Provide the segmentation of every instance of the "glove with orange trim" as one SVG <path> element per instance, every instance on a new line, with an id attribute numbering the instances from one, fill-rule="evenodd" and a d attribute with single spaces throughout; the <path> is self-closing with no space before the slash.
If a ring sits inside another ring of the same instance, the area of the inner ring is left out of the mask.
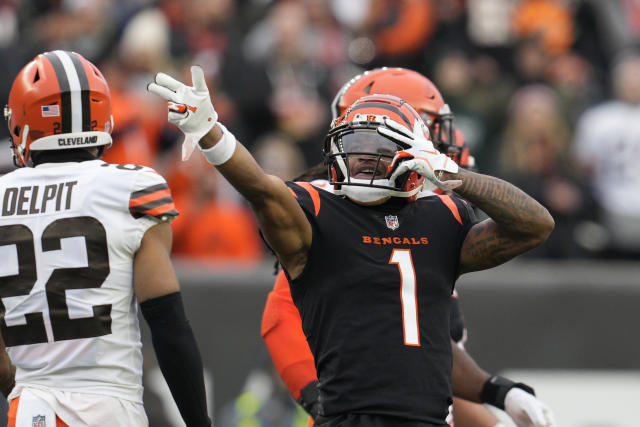
<path id="1" fill-rule="evenodd" d="M 453 180 L 441 181 L 440 177 L 443 171 L 458 173 L 458 165 L 447 156 L 436 150 L 431 141 L 426 138 L 420 122 L 416 121 L 413 132 L 409 133 L 407 129 L 391 120 L 385 120 L 385 126 L 379 126 L 376 131 L 395 142 L 412 147 L 396 153 L 389 167 L 390 175 L 389 182 L 393 187 L 398 177 L 409 171 L 414 171 L 442 190 L 449 191 L 463 184 L 461 180 Z"/>
<path id="2" fill-rule="evenodd" d="M 156 74 L 154 82 L 150 83 L 147 87 L 149 91 L 160 96 L 168 101 L 168 121 L 176 125 L 186 135 L 182 147 L 182 161 L 188 160 L 199 140 L 217 123 L 218 115 L 213 106 L 205 80 L 204 73 L 200 66 L 191 66 L 191 71 L 193 86 L 188 86 L 161 72 Z"/>

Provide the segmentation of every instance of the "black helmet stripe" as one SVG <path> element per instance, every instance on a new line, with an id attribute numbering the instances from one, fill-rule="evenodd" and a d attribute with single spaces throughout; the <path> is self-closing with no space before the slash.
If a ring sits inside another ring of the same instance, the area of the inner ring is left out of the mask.
<path id="1" fill-rule="evenodd" d="M 53 67 L 58 81 L 61 97 L 61 104 L 60 108 L 61 112 L 61 133 L 71 133 L 71 96 L 69 82 L 61 61 L 53 52 L 48 52 L 43 55 L 49 60 Z"/>
<path id="2" fill-rule="evenodd" d="M 382 102 L 366 101 L 353 107 L 350 111 L 355 111 L 364 108 L 370 108 L 372 107 L 384 109 L 391 111 L 399 115 L 402 119 L 409 127 L 411 129 L 413 129 L 413 125 L 403 112 L 398 108 L 392 105 Z"/>
<path id="3" fill-rule="evenodd" d="M 78 55 L 74 53 L 68 54 L 71 58 L 79 79 L 81 90 L 82 119 L 82 131 L 91 131 L 91 115 L 90 90 L 87 75 Z"/>
<path id="4" fill-rule="evenodd" d="M 88 80 L 85 72 L 80 60 L 75 53 L 57 50 L 58 51 L 48 52 L 45 55 L 50 61 L 55 71 L 59 83 L 61 95 L 61 133 L 79 132 L 91 130 L 90 97 Z"/>

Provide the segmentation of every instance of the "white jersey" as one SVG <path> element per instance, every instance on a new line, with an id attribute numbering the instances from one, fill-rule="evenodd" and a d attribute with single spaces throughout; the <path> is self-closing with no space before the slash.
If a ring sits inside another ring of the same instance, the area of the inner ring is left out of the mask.
<path id="1" fill-rule="evenodd" d="M 610 101 L 587 110 L 578 123 L 573 147 L 575 156 L 581 161 L 593 169 L 593 182 L 595 194 L 604 210 L 619 214 L 627 215 L 637 218 L 640 205 L 640 168 L 637 160 L 640 155 L 640 106 L 627 104 L 621 101 Z"/>
<path id="2" fill-rule="evenodd" d="M 0 177 L 0 299 L 4 315 L 0 323 L 9 355 L 16 366 L 16 386 L 10 397 L 18 396 L 23 388 L 33 387 L 111 396 L 142 403 L 142 358 L 136 299 L 133 290 L 133 260 L 146 230 L 161 221 L 173 219 L 177 214 L 169 189 L 164 179 L 151 168 L 131 165 L 116 165 L 94 160 L 81 162 L 44 164 L 33 168 L 22 168 Z"/>

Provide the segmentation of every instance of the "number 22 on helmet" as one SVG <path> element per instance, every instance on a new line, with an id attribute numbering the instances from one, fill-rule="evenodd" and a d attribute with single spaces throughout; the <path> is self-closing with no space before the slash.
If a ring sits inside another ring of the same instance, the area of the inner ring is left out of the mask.
<path id="1" fill-rule="evenodd" d="M 110 134 L 113 128 L 113 121 L 110 91 L 106 80 L 96 66 L 77 53 L 58 50 L 38 55 L 22 69 L 14 80 L 4 114 L 8 123 L 15 165 L 21 167 L 27 166 L 31 151 L 68 149 L 97 146 L 103 149 L 110 146 L 112 142 Z"/>

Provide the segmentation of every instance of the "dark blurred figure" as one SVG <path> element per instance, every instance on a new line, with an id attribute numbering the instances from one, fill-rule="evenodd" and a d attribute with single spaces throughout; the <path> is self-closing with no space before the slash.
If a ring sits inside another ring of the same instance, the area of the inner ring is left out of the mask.
<path id="1" fill-rule="evenodd" d="M 580 116 L 588 107 L 592 106 L 602 98 L 602 90 L 597 82 L 593 66 L 577 53 L 572 52 L 568 52 L 553 59 L 547 68 L 546 73 L 547 82 L 555 89 L 561 100 L 563 110 L 565 111 L 570 122 L 574 126 Z"/>
<path id="2" fill-rule="evenodd" d="M 619 0 L 580 0 L 573 3 L 575 22 L 575 38 L 573 50 L 583 56 L 593 67 L 600 84 L 606 86 L 611 67 L 618 53 L 638 43 L 640 39 L 640 5 L 637 1 Z"/>
<path id="3" fill-rule="evenodd" d="M 320 154 L 317 145 L 329 123 L 328 106 L 332 89 L 330 83 L 332 70 L 346 61 L 346 44 L 339 26 L 325 3 L 315 0 L 275 2 L 268 10 L 263 19 L 253 26 L 241 46 L 243 57 L 239 63 L 232 65 L 234 76 L 229 75 L 227 80 L 235 80 L 229 88 L 231 96 L 237 100 L 244 120 L 251 124 L 251 132 L 247 141 L 250 149 L 261 134 L 278 131 L 297 142 L 305 155 L 305 162 L 318 162 Z"/>
<path id="4" fill-rule="evenodd" d="M 568 156 L 570 140 L 570 125 L 561 111 L 559 98 L 549 87 L 541 85 L 530 85 L 519 89 L 512 98 L 508 117 L 502 140 L 502 148 L 500 154 L 501 168 L 505 177 L 531 195 L 548 209 L 553 216 L 557 226 L 546 242 L 532 252 L 532 256 L 564 258 L 585 256 L 600 247 L 588 240 L 594 236 L 583 236 L 597 226 L 595 222 L 598 211 L 597 206 L 588 187 L 572 172 L 573 168 Z"/>

